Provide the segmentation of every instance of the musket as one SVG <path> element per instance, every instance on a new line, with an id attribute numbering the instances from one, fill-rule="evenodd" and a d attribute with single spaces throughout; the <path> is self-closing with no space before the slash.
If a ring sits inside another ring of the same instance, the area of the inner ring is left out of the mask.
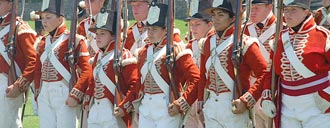
<path id="1" fill-rule="evenodd" d="M 166 54 L 166 60 L 165 62 L 169 77 L 170 81 L 169 92 L 170 92 L 169 103 L 173 103 L 173 99 L 178 99 L 180 96 L 180 94 L 173 78 L 174 74 L 173 70 L 175 66 L 175 57 L 173 49 L 173 38 L 174 20 L 174 1 L 172 0 L 168 0 L 168 4 L 167 15 L 168 15 L 167 20 L 167 30 Z"/>
<path id="2" fill-rule="evenodd" d="M 124 41 L 122 39 L 121 36 L 121 30 L 122 28 L 121 19 L 123 3 L 126 4 L 126 5 L 123 6 L 127 6 L 127 2 L 127 0 L 117 0 L 116 3 L 117 1 L 116 11 L 117 9 L 116 21 L 117 25 L 116 26 L 116 38 L 114 51 L 113 68 L 115 79 L 115 85 L 116 87 L 115 92 L 114 103 L 114 107 L 112 108 L 116 108 L 120 102 L 124 99 L 125 95 L 123 94 L 121 90 L 120 83 L 123 82 L 124 84 L 124 81 L 120 81 L 119 78 L 119 77 L 123 77 L 121 67 L 122 69 L 121 61 L 122 63 L 122 50 L 124 49 L 120 49 L 120 43 Z M 120 117 L 116 117 L 119 127 L 126 127 L 126 125 Z M 124 29 L 126 29 L 125 27 Z"/>
<path id="3" fill-rule="evenodd" d="M 10 22 L 10 26 L 8 38 L 8 42 L 6 45 L 5 53 L 6 51 L 10 61 L 9 65 L 8 82 L 8 86 L 13 84 L 17 79 L 18 77 L 16 73 L 15 61 L 16 51 L 16 43 L 17 39 L 16 36 L 17 32 L 16 23 L 16 12 L 17 8 L 18 0 L 13 0 L 12 3 L 11 18 Z"/>
<path id="4" fill-rule="evenodd" d="M 241 25 L 242 21 L 241 13 L 242 7 L 242 0 L 237 0 L 235 8 L 236 6 L 235 13 L 236 11 L 235 18 L 235 24 L 234 39 L 233 44 L 232 55 L 231 59 L 233 63 L 234 69 L 235 80 L 233 88 L 233 100 L 237 99 L 238 97 L 242 95 L 242 89 L 240 81 L 240 74 L 239 69 L 240 71 L 240 65 L 242 61 L 242 38 L 242 29 Z M 233 106 L 233 109 L 236 109 L 236 106 Z"/>
<path id="5" fill-rule="evenodd" d="M 78 61 L 78 56 L 76 56 L 80 54 L 75 54 L 76 45 L 76 33 L 77 19 L 78 1 L 79 0 L 74 0 L 72 4 L 74 5 L 72 6 L 74 11 L 73 12 L 71 18 L 70 32 L 68 46 L 68 51 L 67 51 L 65 59 L 68 61 L 70 72 L 70 77 L 71 75 L 69 82 L 69 92 L 71 91 L 76 83 L 78 78 L 76 70 L 76 64 Z M 83 125 L 82 120 L 81 122 L 81 128 Z M 81 118 L 83 114 L 83 110 L 81 114 Z M 80 52 L 80 49 L 79 50 Z"/>
<path id="6" fill-rule="evenodd" d="M 66 59 L 68 62 L 70 68 L 70 72 L 71 76 L 69 83 L 69 92 L 71 91 L 74 85 L 77 81 L 77 74 L 75 66 L 77 62 L 77 56 L 75 54 L 75 50 L 76 34 L 77 16 L 77 11 L 73 11 L 71 22 L 70 33 L 68 45 L 68 49 Z M 74 0 L 73 3 L 73 10 L 77 10 L 78 4 L 78 0 Z"/>
<path id="7" fill-rule="evenodd" d="M 273 45 L 274 45 L 273 51 L 275 56 L 277 48 L 277 47 L 280 37 L 280 33 L 283 27 L 283 14 L 283 0 L 278 0 L 276 6 L 276 15 L 277 19 L 276 26 L 275 40 Z M 275 98 L 276 84 L 277 76 L 275 72 L 274 60 L 273 62 L 272 60 L 272 69 L 271 76 L 272 74 L 271 83 L 271 97 L 273 102 L 275 102 Z M 269 120 L 268 126 L 269 128 L 273 128 L 273 124 L 272 117 L 270 122 Z"/>
<path id="8" fill-rule="evenodd" d="M 118 106 L 119 103 L 123 100 L 124 96 L 122 92 L 121 91 L 120 83 L 119 78 L 121 71 L 121 63 L 120 63 L 122 58 L 121 55 L 121 50 L 119 49 L 120 43 L 122 42 L 121 33 L 121 25 L 122 27 L 121 23 L 122 5 L 123 0 L 117 0 L 116 4 L 116 8 L 117 12 L 116 19 L 117 23 L 116 28 L 116 38 L 114 52 L 113 67 L 115 79 L 115 86 L 116 86 L 114 102 L 114 108 Z"/>

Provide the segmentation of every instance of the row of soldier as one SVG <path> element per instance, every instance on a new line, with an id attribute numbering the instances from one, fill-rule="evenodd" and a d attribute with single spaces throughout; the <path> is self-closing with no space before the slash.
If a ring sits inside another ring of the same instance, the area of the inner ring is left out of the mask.
<path id="1" fill-rule="evenodd" d="M 116 31 L 116 25 L 124 23 L 118 23 L 116 11 L 101 11 L 106 0 L 85 0 L 87 14 L 91 16 L 83 20 L 78 25 L 75 45 L 76 65 L 79 78 L 70 91 L 68 86 L 71 78 L 69 62 L 65 59 L 68 51 L 68 40 L 70 33 L 66 27 L 62 0 L 44 0 L 42 10 L 35 13 L 40 17 L 43 29 L 47 34 L 41 34 L 38 38 L 36 32 L 29 27 L 27 23 L 18 17 L 12 21 L 12 0 L 0 0 L 0 66 L 1 89 L 0 126 L 9 128 L 22 127 L 19 111 L 23 101 L 23 94 L 34 80 L 35 98 L 38 104 L 38 112 L 40 119 L 40 128 L 52 127 L 71 128 L 77 127 L 77 120 L 79 114 L 84 115 L 81 122 L 85 127 L 92 128 L 107 127 L 116 128 L 133 127 L 148 128 L 179 127 L 183 124 L 187 128 L 201 127 L 212 128 L 245 128 L 249 127 L 264 128 L 277 127 L 282 128 L 321 128 L 330 127 L 330 90 L 328 74 L 330 67 L 330 37 L 328 12 L 330 0 L 323 0 L 324 7 L 314 12 L 310 10 L 310 0 L 284 0 L 279 9 L 283 10 L 283 17 L 273 15 L 273 0 L 251 0 L 249 19 L 244 25 L 242 37 L 235 36 L 235 21 L 240 20 L 240 12 L 235 11 L 235 0 L 190 0 L 190 14 L 186 20 L 190 27 L 187 44 L 180 38 L 178 29 L 174 29 L 173 40 L 174 67 L 171 75 L 166 63 L 167 23 L 167 13 L 168 5 L 149 0 L 128 0 L 136 22 L 127 29 L 127 38 L 121 50 L 120 71 L 118 75 L 119 87 L 115 77 L 115 70 L 113 66 L 117 34 L 126 30 Z M 11 72 L 11 56 L 5 50 L 10 41 L 10 32 L 14 33 L 15 48 L 14 65 L 18 79 L 12 83 L 8 82 Z M 240 38 L 242 43 L 240 56 L 241 62 L 237 65 L 232 61 L 234 42 L 236 38 Z M 276 97 L 272 97 L 275 92 L 271 90 L 272 72 L 276 73 Z M 173 99 L 172 92 L 180 92 L 180 98 Z M 15 31 L 10 31 L 12 23 L 17 26 Z M 117 91 L 124 97 L 118 101 L 117 97 Z M 280 35 L 277 42 L 275 38 L 277 31 Z M 276 30 L 280 23 L 282 30 Z M 177 90 L 171 89 L 172 85 L 176 86 Z M 233 100 L 235 94 L 239 95 Z M 81 111 L 80 104 L 84 107 Z"/>

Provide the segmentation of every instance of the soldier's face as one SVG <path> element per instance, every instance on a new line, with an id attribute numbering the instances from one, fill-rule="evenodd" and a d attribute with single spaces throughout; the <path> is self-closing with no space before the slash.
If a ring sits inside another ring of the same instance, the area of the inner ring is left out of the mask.
<path id="1" fill-rule="evenodd" d="M 191 31 L 195 39 L 200 39 L 206 36 L 206 35 L 211 28 L 213 24 L 211 23 L 213 22 L 208 22 L 208 24 L 205 20 L 197 19 L 191 19 L 189 22 Z"/>
<path id="2" fill-rule="evenodd" d="M 147 30 L 148 34 L 148 38 L 151 43 L 156 43 L 162 39 L 166 34 L 166 29 L 162 28 L 163 27 L 153 26 L 148 26 L 147 28 L 148 32 Z"/>
<path id="3" fill-rule="evenodd" d="M 110 42 L 111 41 L 113 40 L 113 36 L 111 36 L 110 32 L 106 30 L 101 29 L 97 29 L 96 32 L 96 42 L 98 47 L 101 48 L 106 48 Z"/>
<path id="4" fill-rule="evenodd" d="M 235 20 L 235 18 L 233 17 L 231 18 L 228 12 L 225 11 L 220 9 L 217 9 L 213 10 L 211 14 L 212 18 L 212 20 L 215 30 L 219 31 L 223 31 L 232 24 Z"/>
<path id="5" fill-rule="evenodd" d="M 148 15 L 149 4 L 146 2 L 131 2 L 132 10 L 133 15 L 136 20 L 138 21 L 142 21 L 146 19 Z"/>
<path id="6" fill-rule="evenodd" d="M 51 13 L 45 12 L 41 14 L 42 23 L 45 31 L 50 32 L 52 32 L 54 30 L 64 22 L 64 17 L 60 16 L 56 16 L 58 15 Z"/>
<path id="7" fill-rule="evenodd" d="M 298 25 L 303 22 L 307 15 L 308 15 L 309 11 L 305 9 L 298 7 L 288 6 L 290 7 L 285 7 L 284 10 L 284 15 L 286 22 L 289 27 L 294 27 Z"/>
<path id="8" fill-rule="evenodd" d="M 92 11 L 92 15 L 94 16 L 94 15 L 98 14 L 103 6 L 104 0 L 84 0 L 86 5 L 86 11 L 89 16 L 91 13 L 90 11 Z"/>
<path id="9" fill-rule="evenodd" d="M 252 4 L 250 18 L 253 23 L 259 23 L 263 21 L 265 19 L 266 19 L 269 14 L 272 10 L 272 5 L 270 4 L 254 4 L 253 6 Z"/>
<path id="10" fill-rule="evenodd" d="M 5 15 L 11 10 L 12 6 L 12 2 L 10 2 L 7 0 L 0 0 L 0 16 L 4 16 Z"/>

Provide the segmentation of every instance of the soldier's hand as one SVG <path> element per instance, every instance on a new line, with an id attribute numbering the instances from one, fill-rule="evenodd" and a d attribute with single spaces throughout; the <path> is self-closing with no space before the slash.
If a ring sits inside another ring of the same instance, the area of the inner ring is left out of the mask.
<path id="1" fill-rule="evenodd" d="M 21 91 L 19 87 L 14 85 L 16 84 L 15 83 L 7 87 L 6 92 L 6 96 L 10 98 L 14 98 L 18 97 L 21 93 Z"/>
<path id="2" fill-rule="evenodd" d="M 232 106 L 232 112 L 235 114 L 241 114 L 245 112 L 247 108 L 243 101 L 239 100 L 241 99 L 237 99 L 233 101 L 232 100 L 232 104 L 233 108 Z"/>
<path id="3" fill-rule="evenodd" d="M 179 109 L 178 108 L 175 104 L 171 103 L 168 107 L 168 112 L 170 116 L 173 116 L 179 113 Z"/>
<path id="4" fill-rule="evenodd" d="M 123 117 L 125 114 L 122 108 L 118 107 L 115 107 L 114 110 L 114 115 L 118 117 Z"/>
<path id="5" fill-rule="evenodd" d="M 67 106 L 72 107 L 76 107 L 78 104 L 78 102 L 73 98 L 69 96 L 66 101 L 67 102 L 65 102 Z"/>

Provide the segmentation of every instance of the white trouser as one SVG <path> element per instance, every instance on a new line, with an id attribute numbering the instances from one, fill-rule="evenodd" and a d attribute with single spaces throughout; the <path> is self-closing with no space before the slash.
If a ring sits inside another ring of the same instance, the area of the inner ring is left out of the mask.
<path id="1" fill-rule="evenodd" d="M 284 94 L 282 94 L 282 105 L 281 128 L 330 128 L 330 113 L 326 114 L 322 113 L 315 103 L 315 101 L 314 96 L 317 95 L 317 92 L 314 93 L 305 95 L 297 96 L 291 96 Z"/>
<path id="2" fill-rule="evenodd" d="M 145 94 L 142 100 L 141 99 L 141 104 L 139 108 L 139 125 L 138 123 L 139 128 L 178 128 L 180 124 L 181 118 L 181 116 L 182 115 L 178 114 L 174 116 L 170 116 L 168 113 L 168 108 L 167 97 L 162 93 L 160 94 Z"/>
<path id="3" fill-rule="evenodd" d="M 249 123 L 248 111 L 242 114 L 233 114 L 232 111 L 232 93 L 230 92 L 220 93 L 218 96 L 211 91 L 208 99 L 205 103 L 203 109 L 205 121 L 205 127 L 208 128 L 247 128 Z"/>
<path id="4" fill-rule="evenodd" d="M 186 125 L 183 125 L 187 128 L 203 128 L 204 126 L 202 122 L 199 117 L 198 110 L 198 105 L 196 100 L 192 105 L 191 108 L 188 112 L 186 116 L 187 119 L 186 120 L 184 124 Z"/>
<path id="5" fill-rule="evenodd" d="M 0 127 L 7 128 L 18 128 L 22 127 L 21 118 L 21 111 L 23 100 L 23 96 L 21 93 L 18 97 L 14 98 L 10 98 L 6 97 L 6 93 L 5 91 L 8 86 L 8 78 L 6 74 L 0 73 L 0 83 L 1 81 L 0 88 Z"/>
<path id="6" fill-rule="evenodd" d="M 268 117 L 264 114 L 260 105 L 261 100 L 259 99 L 256 104 L 255 104 L 253 109 L 254 111 L 254 119 L 255 127 L 258 128 L 270 128 L 269 125 L 270 121 L 272 121 L 272 119 Z M 273 124 L 273 128 L 274 128 L 274 122 Z"/>
<path id="7" fill-rule="evenodd" d="M 40 128 L 75 128 L 77 124 L 77 116 L 79 108 L 79 107 L 72 108 L 68 107 L 65 103 L 69 95 L 69 91 L 68 87 L 67 82 L 62 81 L 59 81 L 55 82 L 42 82 L 42 85 L 40 93 L 37 100 L 38 102 L 38 112 L 40 119 Z"/>
<path id="8" fill-rule="evenodd" d="M 91 108 L 89 112 L 88 121 L 88 128 L 120 128 L 120 125 L 119 127 L 117 119 L 113 114 L 113 104 L 106 98 L 104 98 L 99 100 L 95 99 L 95 102 Z"/>

